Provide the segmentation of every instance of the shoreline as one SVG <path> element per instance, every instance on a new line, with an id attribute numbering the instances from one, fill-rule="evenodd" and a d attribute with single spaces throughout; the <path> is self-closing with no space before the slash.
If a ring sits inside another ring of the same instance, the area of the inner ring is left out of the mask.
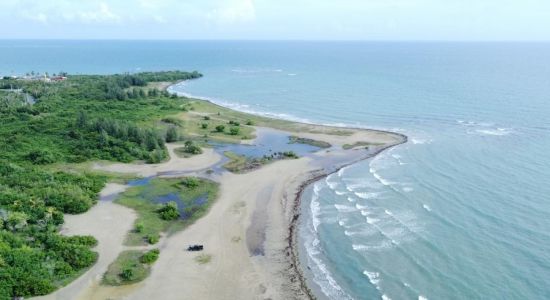
<path id="1" fill-rule="evenodd" d="M 360 159 L 338 167 L 333 171 L 318 175 L 302 183 L 299 188 L 294 198 L 292 210 L 293 217 L 288 229 L 288 249 L 292 262 L 291 266 L 296 274 L 300 283 L 300 285 L 303 291 L 308 297 L 311 300 L 317 299 L 311 287 L 307 283 L 307 275 L 305 275 L 301 266 L 302 262 L 300 260 L 298 250 L 299 252 L 298 241 L 298 228 L 300 220 L 301 212 L 302 195 L 306 188 L 318 181 L 340 171 L 342 169 L 368 159 L 375 157 L 382 152 L 397 146 L 404 144 L 408 141 L 408 136 L 400 134 L 402 138 L 400 142 L 390 145 L 388 145 Z M 387 131 L 387 133 L 395 134 L 395 133 Z"/>
<path id="2" fill-rule="evenodd" d="M 387 130 L 364 128 L 349 126 L 340 126 L 325 124 L 320 124 L 273 117 L 269 115 L 265 115 L 259 112 L 251 111 L 240 111 L 233 107 L 225 106 L 206 97 L 195 96 L 184 92 L 174 91 L 172 88 L 182 82 L 182 81 L 170 85 L 166 85 L 165 89 L 178 95 L 192 99 L 196 99 L 210 103 L 212 105 L 227 109 L 233 110 L 248 114 L 256 115 L 263 118 L 267 118 L 285 121 L 305 125 L 321 126 L 326 128 L 341 129 L 376 132 L 399 136 L 400 140 L 392 144 L 386 145 L 358 159 L 339 166 L 329 172 L 325 172 L 321 174 L 315 174 L 316 170 L 308 172 L 314 177 L 304 180 L 299 186 L 291 202 L 290 212 L 291 216 L 287 231 L 287 235 L 284 239 L 288 241 L 285 251 L 289 257 L 290 269 L 289 279 L 296 277 L 299 283 L 300 290 L 308 299 L 312 300 L 317 299 L 317 297 L 307 282 L 309 278 L 304 273 L 302 263 L 299 258 L 298 235 L 298 228 L 300 220 L 301 212 L 302 195 L 306 188 L 318 181 L 340 171 L 342 169 L 368 159 L 372 158 L 385 151 L 408 142 L 408 136 L 404 134 Z"/>
<path id="3" fill-rule="evenodd" d="M 203 299 L 233 298 L 238 299 L 316 299 L 314 294 L 301 267 L 297 245 L 297 229 L 299 224 L 301 195 L 310 184 L 355 163 L 375 156 L 383 151 L 407 141 L 407 136 L 389 131 L 310 124 L 259 116 L 240 112 L 206 100 L 191 98 L 193 105 L 198 110 L 186 116 L 198 118 L 222 113 L 223 118 L 254 119 L 253 133 L 258 137 L 263 136 L 262 126 L 280 131 L 289 136 L 294 135 L 331 144 L 331 148 L 319 149 L 297 159 L 280 160 L 242 174 L 236 174 L 226 171 L 215 175 L 216 180 L 220 185 L 219 197 L 207 213 L 184 230 L 162 239 L 158 245 L 161 253 L 149 276 L 137 284 L 115 287 L 101 285 L 100 280 L 106 265 L 124 249 L 123 241 L 134 220 L 124 215 L 134 211 L 124 207 L 113 211 L 109 219 L 124 221 L 124 225 L 117 237 L 110 237 L 107 229 L 97 233 L 93 228 L 108 228 L 116 225 L 111 221 L 95 224 L 100 219 L 90 214 L 77 215 L 64 225 L 68 233 L 76 232 L 91 234 L 98 237 L 100 257 L 105 262 L 96 265 L 73 282 L 42 299 L 150 299 L 160 297 L 164 299 L 175 299 L 184 294 L 192 298 Z M 92 169 L 101 171 L 142 176 L 177 177 L 193 174 L 203 177 L 206 169 L 219 163 L 223 156 L 212 149 L 206 149 L 204 153 L 190 158 L 179 158 L 174 152 L 175 144 L 167 144 L 170 160 L 156 164 L 92 163 Z M 183 251 L 189 244 L 205 244 L 204 253 L 212 257 L 212 261 L 205 265 L 198 265 L 195 260 L 195 254 Z M 112 206 L 118 208 L 119 204 L 108 202 Z M 345 145 L 355 145 L 350 149 L 346 149 Z M 250 136 L 241 144 L 250 141 Z M 171 85 L 163 84 L 167 90 Z"/>

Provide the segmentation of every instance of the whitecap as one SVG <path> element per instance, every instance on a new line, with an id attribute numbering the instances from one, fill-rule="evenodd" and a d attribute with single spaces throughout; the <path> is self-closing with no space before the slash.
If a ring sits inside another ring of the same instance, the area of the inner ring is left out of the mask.
<path id="1" fill-rule="evenodd" d="M 358 197 L 362 198 L 363 199 L 370 199 L 375 198 L 381 193 L 372 192 L 368 193 L 364 192 L 355 192 L 354 194 Z"/>
<path id="2" fill-rule="evenodd" d="M 334 192 L 338 195 L 342 195 L 346 194 L 346 192 L 336 191 Z"/>
<path id="3" fill-rule="evenodd" d="M 423 204 L 423 207 L 426 211 L 431 212 L 432 211 L 431 207 L 426 204 Z"/>
<path id="4" fill-rule="evenodd" d="M 508 135 L 513 132 L 512 131 L 510 128 L 498 128 L 494 129 L 481 129 L 475 130 L 476 133 L 484 135 L 497 136 L 504 136 Z"/>
<path id="5" fill-rule="evenodd" d="M 286 75 L 291 76 L 295 76 L 298 74 L 294 73 L 289 73 Z"/>
<path id="6" fill-rule="evenodd" d="M 334 203 L 334 207 L 340 212 L 343 213 L 347 213 L 356 211 L 358 210 L 354 207 L 345 205 L 335 204 Z"/>
<path id="7" fill-rule="evenodd" d="M 319 217 L 320 213 L 320 204 L 318 201 L 318 196 L 314 194 L 310 203 L 310 208 L 312 220 L 312 223 L 315 231 L 317 232 L 317 229 L 321 222 Z"/>
<path id="8" fill-rule="evenodd" d="M 368 217 L 366 217 L 366 219 L 367 223 L 372 225 L 373 224 L 378 223 L 376 222 L 380 221 L 379 219 Z"/>
<path id="9" fill-rule="evenodd" d="M 365 205 L 361 205 L 358 203 L 356 203 L 355 207 L 360 210 L 366 209 L 370 208 L 369 207 Z"/>
<path id="10" fill-rule="evenodd" d="M 388 215 L 393 216 L 393 213 L 390 211 L 386 209 L 384 212 Z"/>
<path id="11" fill-rule="evenodd" d="M 428 298 L 422 295 L 419 295 L 418 298 L 418 300 L 428 300 Z"/>
<path id="12" fill-rule="evenodd" d="M 430 139 L 423 139 L 415 138 L 411 138 L 411 142 L 414 144 L 429 144 L 433 141 Z"/>
<path id="13" fill-rule="evenodd" d="M 351 197 L 349 197 L 346 199 L 350 202 L 355 202 L 356 200 Z"/>
<path id="14" fill-rule="evenodd" d="M 378 285 L 380 281 L 380 274 L 377 272 L 370 272 L 365 270 L 365 271 L 362 273 L 368 277 L 370 283 L 375 286 L 378 290 L 380 289 L 379 285 Z"/>
<path id="15" fill-rule="evenodd" d="M 384 293 L 381 297 L 382 300 L 391 300 L 391 298 L 385 294 Z"/>
<path id="16" fill-rule="evenodd" d="M 361 215 L 366 216 L 367 216 L 371 214 L 366 210 L 361 210 Z"/>

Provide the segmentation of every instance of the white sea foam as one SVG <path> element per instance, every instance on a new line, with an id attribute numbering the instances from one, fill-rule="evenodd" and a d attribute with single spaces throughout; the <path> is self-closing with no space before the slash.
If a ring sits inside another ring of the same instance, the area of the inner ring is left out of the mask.
<path id="1" fill-rule="evenodd" d="M 355 198 L 349 197 L 346 199 L 350 202 L 354 202 L 357 200 L 353 199 Z"/>
<path id="2" fill-rule="evenodd" d="M 391 216 L 393 216 L 393 213 L 390 211 L 386 209 L 384 212 L 388 215 Z"/>
<path id="3" fill-rule="evenodd" d="M 368 209 L 369 207 L 365 205 L 361 205 L 358 203 L 356 203 L 355 206 L 358 210 Z"/>
<path id="4" fill-rule="evenodd" d="M 334 206 L 339 212 L 344 213 L 348 213 L 357 211 L 357 209 L 355 207 L 346 205 L 334 204 Z"/>
<path id="5" fill-rule="evenodd" d="M 370 213 L 366 210 L 361 210 L 361 215 L 366 216 L 370 215 Z"/>
<path id="6" fill-rule="evenodd" d="M 354 192 L 354 194 L 358 197 L 362 198 L 363 199 L 369 199 L 376 198 L 381 193 L 371 192 L 370 193 L 364 192 Z"/>
<path id="7" fill-rule="evenodd" d="M 401 189 L 405 192 L 412 192 L 414 189 L 411 187 L 404 187 Z"/>
<path id="8" fill-rule="evenodd" d="M 382 300 L 391 300 L 391 298 L 385 294 L 384 293 L 381 297 Z"/>
<path id="9" fill-rule="evenodd" d="M 343 195 L 347 193 L 345 192 L 335 190 L 335 194 L 339 195 Z"/>
<path id="10" fill-rule="evenodd" d="M 428 300 L 428 298 L 422 295 L 419 295 L 418 298 L 418 300 Z"/>
<path id="11" fill-rule="evenodd" d="M 313 187 L 313 190 L 314 194 L 318 195 L 320 190 L 321 190 L 322 187 L 321 186 L 319 183 L 315 183 Z"/>
<path id="12" fill-rule="evenodd" d="M 380 221 L 380 220 L 376 218 L 372 218 L 367 216 L 366 219 L 367 223 L 372 225 L 373 224 L 374 224 Z"/>
<path id="13" fill-rule="evenodd" d="M 338 284 L 328 269 L 327 265 L 321 260 L 318 256 L 321 252 L 319 248 L 320 241 L 315 237 L 311 243 L 306 243 L 305 247 L 308 255 L 309 261 L 313 263 L 315 271 L 313 271 L 313 279 L 320 287 L 322 292 L 330 298 L 352 299 Z"/>
<path id="14" fill-rule="evenodd" d="M 377 173 L 376 172 L 376 171 L 371 168 L 369 170 L 372 175 L 382 184 L 385 186 L 389 186 L 390 185 L 394 183 L 385 179 Z"/>
<path id="15" fill-rule="evenodd" d="M 326 176 L 325 181 L 327 185 L 330 189 L 335 190 L 338 185 L 338 182 L 335 182 L 331 181 L 331 180 L 333 176 L 334 175 L 331 175 L 327 177 Z"/>
<path id="16" fill-rule="evenodd" d="M 411 142 L 414 144 L 432 144 L 430 143 L 434 140 L 428 139 L 412 138 L 411 137 Z"/>
<path id="17" fill-rule="evenodd" d="M 312 220 L 312 223 L 315 231 L 317 231 L 317 229 L 321 222 L 319 217 L 320 213 L 320 204 L 318 200 L 318 195 L 316 194 L 315 193 L 312 197 L 310 204 L 310 208 Z"/>
<path id="18" fill-rule="evenodd" d="M 338 176 L 341 177 L 343 176 L 347 168 L 348 167 L 344 167 L 340 169 L 337 173 Z"/>
<path id="19" fill-rule="evenodd" d="M 380 290 L 379 284 L 380 280 L 380 274 L 377 272 L 370 272 L 365 270 L 365 271 L 362 273 L 368 277 L 370 283 L 376 287 L 376 289 Z"/>
<path id="20" fill-rule="evenodd" d="M 497 136 L 505 136 L 510 134 L 514 131 L 512 129 L 508 128 L 497 128 L 495 129 L 479 129 L 475 130 L 476 133 L 484 135 Z"/>
<path id="21" fill-rule="evenodd" d="M 432 211 L 431 207 L 426 204 L 423 204 L 423 207 L 426 211 L 431 212 Z"/>

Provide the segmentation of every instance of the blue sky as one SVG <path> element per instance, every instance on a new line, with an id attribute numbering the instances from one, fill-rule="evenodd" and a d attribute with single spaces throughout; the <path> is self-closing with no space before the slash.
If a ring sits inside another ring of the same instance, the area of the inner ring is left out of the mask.
<path id="1" fill-rule="evenodd" d="M 77 0 L 0 0 L 0 39 L 19 38 L 122 39 L 278 39 L 347 40 L 550 40 L 550 0 L 544 0 Z"/>

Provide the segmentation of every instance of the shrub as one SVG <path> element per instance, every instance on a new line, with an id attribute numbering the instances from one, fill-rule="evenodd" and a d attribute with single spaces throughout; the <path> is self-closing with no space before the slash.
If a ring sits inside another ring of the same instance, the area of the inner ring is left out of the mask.
<path id="1" fill-rule="evenodd" d="M 200 154 L 202 153 L 202 149 L 194 143 L 191 141 L 186 141 L 183 150 L 183 152 L 191 154 Z"/>
<path id="2" fill-rule="evenodd" d="M 143 223 L 137 223 L 135 226 L 135 231 L 138 233 L 142 233 L 144 229 L 144 227 Z"/>
<path id="3" fill-rule="evenodd" d="M 131 281 L 134 277 L 134 272 L 132 268 L 126 268 L 121 272 L 120 276 L 123 280 L 127 281 Z"/>
<path id="4" fill-rule="evenodd" d="M 180 215 L 178 211 L 177 203 L 173 201 L 170 201 L 157 210 L 161 219 L 166 220 L 174 220 L 179 219 Z"/>
<path id="5" fill-rule="evenodd" d="M 208 128 L 208 124 L 206 123 L 202 123 L 201 126 L 202 129 L 207 129 Z"/>
<path id="6" fill-rule="evenodd" d="M 229 124 L 232 125 L 236 126 L 240 126 L 240 123 L 236 121 L 231 121 L 233 120 L 229 121 Z"/>
<path id="7" fill-rule="evenodd" d="M 150 244 L 155 244 L 159 241 L 160 237 L 158 234 L 148 234 L 146 237 L 147 242 Z"/>
<path id="8" fill-rule="evenodd" d="M 145 253 L 144 253 L 140 259 L 141 262 L 147 264 L 151 264 L 155 262 L 158 259 L 160 251 L 157 249 L 153 249 L 149 251 Z"/>
<path id="9" fill-rule="evenodd" d="M 197 178 L 191 177 L 187 177 L 182 180 L 181 184 L 188 188 L 193 189 L 199 186 L 200 184 L 199 180 Z"/>
<path id="10" fill-rule="evenodd" d="M 225 126 L 223 125 L 219 125 L 215 127 L 216 131 L 219 132 L 224 132 L 225 128 Z"/>
<path id="11" fill-rule="evenodd" d="M 46 150 L 34 150 L 27 154 L 26 159 L 30 161 L 35 164 L 39 164 L 41 165 L 53 163 L 56 161 L 55 157 L 50 151 Z"/>
<path id="12" fill-rule="evenodd" d="M 208 116 L 204 116 L 203 119 L 206 120 L 210 120 L 210 117 Z"/>
<path id="13" fill-rule="evenodd" d="M 235 127 L 234 127 L 230 129 L 230 134 L 233 135 L 238 135 L 240 133 L 240 129 Z"/>
<path id="14" fill-rule="evenodd" d="M 252 120 L 247 120 L 246 122 L 246 126 L 247 125 L 251 126 L 255 124 L 254 123 Z"/>
<path id="15" fill-rule="evenodd" d="M 171 126 L 172 127 L 169 127 L 166 133 L 166 139 L 165 137 L 166 142 L 173 142 L 177 141 L 179 136 L 178 133 L 178 132 L 175 127 Z"/>

